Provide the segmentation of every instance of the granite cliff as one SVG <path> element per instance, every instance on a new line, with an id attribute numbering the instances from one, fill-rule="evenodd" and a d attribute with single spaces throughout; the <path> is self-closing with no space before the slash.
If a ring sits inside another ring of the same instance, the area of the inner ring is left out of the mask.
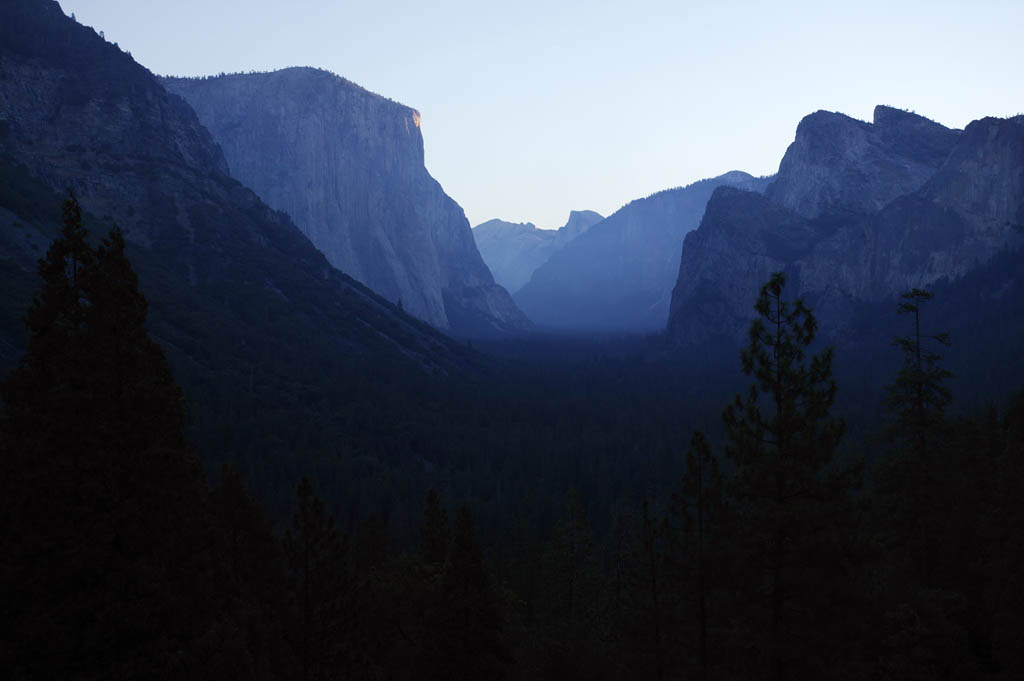
<path id="1" fill-rule="evenodd" d="M 918 189 L 937 171 L 960 134 L 918 115 L 879 105 L 875 110 L 873 124 L 859 121 L 839 113 L 819 111 L 805 117 L 799 124 L 795 139 L 782 159 L 777 176 L 765 192 L 770 200 L 808 218 L 814 218 L 822 215 L 857 214 L 876 212 L 897 197 Z"/>
<path id="2" fill-rule="evenodd" d="M 373 93 L 328 72 L 310 68 L 292 68 L 269 73 L 240 74 L 198 79 L 163 78 L 166 89 L 186 99 L 223 150 L 232 176 L 250 187 L 272 207 L 288 214 L 333 265 L 433 326 L 462 336 L 524 331 L 530 325 L 506 292 L 496 284 L 477 250 L 465 214 L 425 169 L 419 112 Z"/>
<path id="3" fill-rule="evenodd" d="M 805 118 L 780 165 L 779 174 L 762 196 L 726 189 L 716 190 L 698 229 L 686 236 L 667 330 L 678 343 L 693 344 L 715 339 L 740 339 L 753 315 L 751 304 L 770 271 L 785 271 L 791 283 L 790 293 L 803 296 L 814 306 L 826 337 L 835 339 L 848 331 L 855 306 L 892 299 L 911 287 L 925 287 L 943 279 L 956 280 L 1002 251 L 1024 246 L 1024 117 L 978 120 L 962 131 L 950 130 L 917 115 L 879 106 L 871 124 L 820 111 Z"/>
<path id="4" fill-rule="evenodd" d="M 485 222 L 473 228 L 473 235 L 480 253 L 493 275 L 497 283 L 513 294 L 529 281 L 534 271 L 548 260 L 554 254 L 604 218 L 594 211 L 577 211 L 573 210 L 565 225 L 558 229 L 539 229 L 532 223 L 512 223 L 496 219 Z"/>
<path id="5" fill-rule="evenodd" d="M 331 266 L 287 216 L 268 207 L 253 192 L 228 175 L 224 155 L 184 100 L 167 92 L 155 76 L 93 30 L 66 17 L 58 4 L 49 0 L 28 0 L 0 5 L 0 167 L 4 180 L 0 220 L 3 273 L 13 282 L 34 281 L 35 262 L 59 223 L 59 194 L 71 187 L 87 212 L 94 234 L 117 224 L 124 232 L 151 309 L 151 328 L 181 372 L 202 367 L 218 375 L 245 370 L 252 384 L 265 374 L 284 375 L 318 357 L 383 355 L 441 372 L 461 362 L 462 351 L 452 342 Z M 15 353 L 25 342 L 15 323 L 3 324 L 10 334 L 1 345 Z"/>
<path id="6" fill-rule="evenodd" d="M 734 171 L 718 177 L 697 182 L 685 187 L 666 190 L 628 204 L 597 224 L 552 256 L 534 272 L 531 280 L 514 295 L 515 300 L 538 326 L 574 331 L 647 332 L 665 328 L 672 288 L 676 279 L 683 237 L 698 226 L 709 197 L 718 186 L 729 186 L 761 191 L 769 180 Z"/>

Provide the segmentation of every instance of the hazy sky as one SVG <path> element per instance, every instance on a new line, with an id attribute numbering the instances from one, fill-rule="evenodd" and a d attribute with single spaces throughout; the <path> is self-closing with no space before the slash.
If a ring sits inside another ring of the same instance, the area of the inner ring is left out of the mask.
<path id="1" fill-rule="evenodd" d="M 801 117 L 818 109 L 837 110 L 867 121 L 878 102 L 912 110 L 955 128 L 986 115 L 1006 116 L 1024 112 L 1024 2 L 1013 0 L 898 2 L 743 2 L 523 0 L 404 1 L 350 2 L 339 0 L 61 0 L 65 12 L 96 28 L 157 74 L 195 75 L 309 65 L 324 68 L 421 111 L 428 170 L 464 208 L 472 225 L 494 217 L 552 227 L 563 224 L 570 209 L 592 209 L 607 215 L 630 200 L 737 168 L 757 175 L 774 173 Z"/>

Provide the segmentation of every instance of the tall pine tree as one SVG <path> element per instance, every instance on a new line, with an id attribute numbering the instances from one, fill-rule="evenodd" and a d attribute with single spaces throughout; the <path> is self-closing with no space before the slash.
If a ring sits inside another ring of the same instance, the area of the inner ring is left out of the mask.
<path id="1" fill-rule="evenodd" d="M 913 322 L 911 333 L 893 340 L 902 353 L 903 361 L 894 382 L 887 387 L 887 404 L 890 416 L 887 433 L 896 446 L 893 456 L 882 464 L 879 477 L 879 526 L 893 565 L 902 562 L 903 578 L 931 583 L 940 564 L 945 542 L 938 540 L 959 495 L 960 482 L 954 461 L 959 456 L 951 446 L 952 435 L 946 423 L 945 410 L 952 396 L 945 383 L 951 374 L 940 365 L 942 357 L 934 349 L 936 345 L 942 347 L 950 345 L 948 334 L 922 331 L 922 306 L 934 297 L 931 292 L 915 288 L 902 294 L 897 310 L 899 314 L 910 316 Z"/>
<path id="2" fill-rule="evenodd" d="M 898 309 L 899 314 L 913 316 L 913 334 L 895 338 L 894 343 L 903 352 L 903 362 L 894 383 L 888 386 L 888 402 L 894 417 L 891 432 L 908 449 L 912 450 L 917 458 L 925 456 L 929 447 L 942 438 L 945 421 L 945 410 L 951 399 L 951 393 L 945 383 L 952 373 L 940 366 L 941 355 L 925 345 L 926 340 L 945 348 L 951 344 L 949 336 L 946 332 L 923 333 L 921 329 L 921 306 L 933 298 L 933 294 L 925 290 L 914 288 L 902 294 Z"/>
<path id="3" fill-rule="evenodd" d="M 299 658 L 299 676 L 305 681 L 333 678 L 350 670 L 357 653 L 353 648 L 352 576 L 349 568 L 347 536 L 339 537 L 333 517 L 327 513 L 322 501 L 315 495 L 309 478 L 303 477 L 297 489 L 298 507 L 294 513 L 291 526 L 284 536 L 284 548 L 296 601 L 297 612 L 292 625 L 292 644 Z"/>
<path id="4" fill-rule="evenodd" d="M 728 441 L 726 452 L 737 467 L 729 492 L 737 514 L 735 532 L 739 593 L 738 604 L 742 632 L 737 643 L 747 650 L 737 657 L 745 677 L 779 680 L 822 677 L 835 664 L 842 623 L 834 608 L 844 600 L 850 577 L 844 542 L 852 519 L 847 498 L 851 477 L 828 469 L 844 428 L 842 421 L 830 415 L 837 389 L 831 373 L 832 349 L 807 357 L 807 349 L 817 333 L 817 321 L 802 300 L 786 301 L 783 295 L 785 275 L 776 272 L 761 289 L 755 308 L 760 318 L 751 323 L 748 346 L 741 354 L 743 372 L 754 379 L 745 397 L 738 396 L 723 415 Z"/>
<path id="5" fill-rule="evenodd" d="M 504 642 L 503 622 L 496 594 L 483 562 L 481 549 L 475 537 L 472 515 L 467 506 L 463 505 L 456 514 L 455 529 L 441 583 L 441 601 L 437 619 L 435 654 L 432 677 L 461 681 L 504 678 L 510 661 Z"/>
<path id="6" fill-rule="evenodd" d="M 726 552 L 724 545 L 727 517 L 724 495 L 724 483 L 717 461 L 703 432 L 697 431 L 691 437 L 681 489 L 672 496 L 670 533 L 671 545 L 670 554 L 678 600 L 680 604 L 679 625 L 684 645 L 695 663 L 700 678 L 708 679 L 711 662 L 708 647 L 715 644 L 720 648 L 722 641 L 709 641 L 710 620 L 722 621 L 721 602 L 716 602 L 714 595 L 727 580 Z"/>
<path id="7" fill-rule="evenodd" d="M 185 446 L 183 402 L 160 349 L 145 330 L 146 307 L 118 231 L 113 231 L 96 250 L 89 246 L 78 201 L 70 194 L 63 207 L 64 227 L 38 266 L 43 285 L 24 318 L 30 337 L 26 355 L 0 385 L 4 408 L 2 427 L 8 448 L 3 492 L 9 511 L 3 546 L 5 583 L 13 585 L 5 599 L 3 630 L 13 632 L 4 667 L 32 677 L 103 678 L 149 674 L 179 675 L 183 665 L 197 664 L 205 657 L 199 637 L 214 616 L 210 586 L 213 582 L 205 483 L 197 460 Z"/>

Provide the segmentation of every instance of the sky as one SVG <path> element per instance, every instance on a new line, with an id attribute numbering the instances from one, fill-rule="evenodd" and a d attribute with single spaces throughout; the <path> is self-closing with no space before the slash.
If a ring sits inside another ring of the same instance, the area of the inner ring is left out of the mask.
<path id="1" fill-rule="evenodd" d="M 570 210 L 591 209 L 607 216 L 632 199 L 736 169 L 756 175 L 773 174 L 802 117 L 822 108 L 870 121 L 876 103 L 914 111 L 957 129 L 982 116 L 1010 116 L 1024 112 L 1024 2 L 1013 0 L 898 2 L 757 2 L 709 1 L 453 0 L 410 1 L 282 0 L 61 0 L 64 11 L 100 31 L 152 71 L 162 75 L 200 75 L 301 66 L 319 66 L 421 112 L 427 169 L 464 209 L 472 225 L 494 218 L 555 228 L 565 223 Z"/>

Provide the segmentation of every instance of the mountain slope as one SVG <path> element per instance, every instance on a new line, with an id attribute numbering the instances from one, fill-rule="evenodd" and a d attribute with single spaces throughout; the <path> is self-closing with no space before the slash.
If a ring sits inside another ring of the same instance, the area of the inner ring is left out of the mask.
<path id="1" fill-rule="evenodd" d="M 699 228 L 686 237 L 668 328 L 675 341 L 690 345 L 714 338 L 740 339 L 753 314 L 749 304 L 771 271 L 786 271 L 790 278 L 790 293 L 806 297 L 833 338 L 851 331 L 851 310 L 863 303 L 890 300 L 912 287 L 923 287 L 944 279 L 958 279 L 1004 250 L 1019 248 L 1024 239 L 1024 118 L 975 120 L 962 132 L 945 129 L 921 117 L 878 106 L 874 124 L 856 122 L 836 114 L 813 113 L 802 121 L 775 181 L 760 198 L 743 192 L 715 191 Z M 833 135 L 831 145 L 821 145 L 821 119 L 855 132 Z"/>
<path id="2" fill-rule="evenodd" d="M 473 227 L 473 235 L 481 255 L 494 276 L 496 282 L 514 294 L 530 279 L 534 271 L 552 256 L 603 218 L 600 214 L 593 211 L 571 211 L 568 222 L 557 230 L 539 229 L 532 223 L 511 223 L 494 219 Z"/>
<path id="3" fill-rule="evenodd" d="M 344 271 L 392 302 L 402 301 L 404 309 L 437 327 L 459 335 L 524 331 L 529 325 L 507 294 L 494 281 L 478 253 L 464 213 L 425 169 L 419 112 L 369 92 L 326 71 L 309 68 L 292 68 L 269 73 L 239 74 L 199 79 L 163 78 L 164 87 L 187 100 L 224 151 L 232 176 L 254 189 L 269 205 L 288 214 L 334 266 Z"/>
<path id="4" fill-rule="evenodd" d="M 646 332 L 663 328 L 667 318 L 672 287 L 678 273 L 678 263 L 684 235 L 698 226 L 708 200 L 715 188 L 725 185 L 761 190 L 768 180 L 755 178 L 743 172 L 734 171 L 715 178 L 703 180 L 682 188 L 668 190 L 631 202 L 587 231 L 537 269 L 532 278 L 513 298 L 537 325 L 565 330 Z"/>
<path id="5" fill-rule="evenodd" d="M 38 284 L 34 264 L 59 226 L 61 193 L 71 186 L 87 211 L 86 226 L 98 237 L 116 223 L 124 230 L 143 293 L 150 303 L 149 330 L 164 348 L 188 401 L 190 434 L 207 463 L 267 461 L 250 480 L 255 489 L 277 493 L 290 485 L 302 459 L 329 447 L 335 454 L 357 448 L 387 447 L 399 452 L 403 432 L 370 430 L 357 424 L 395 421 L 395 414 L 416 414 L 416 392 L 435 390 L 436 375 L 458 376 L 481 365 L 479 357 L 332 267 L 286 216 L 269 208 L 252 192 L 227 175 L 222 154 L 184 101 L 167 93 L 154 76 L 92 30 L 67 19 L 55 1 L 33 0 L 0 5 L 0 271 L 3 299 L 0 348 L 5 369 L 17 359 L 26 341 L 19 319 Z"/>

